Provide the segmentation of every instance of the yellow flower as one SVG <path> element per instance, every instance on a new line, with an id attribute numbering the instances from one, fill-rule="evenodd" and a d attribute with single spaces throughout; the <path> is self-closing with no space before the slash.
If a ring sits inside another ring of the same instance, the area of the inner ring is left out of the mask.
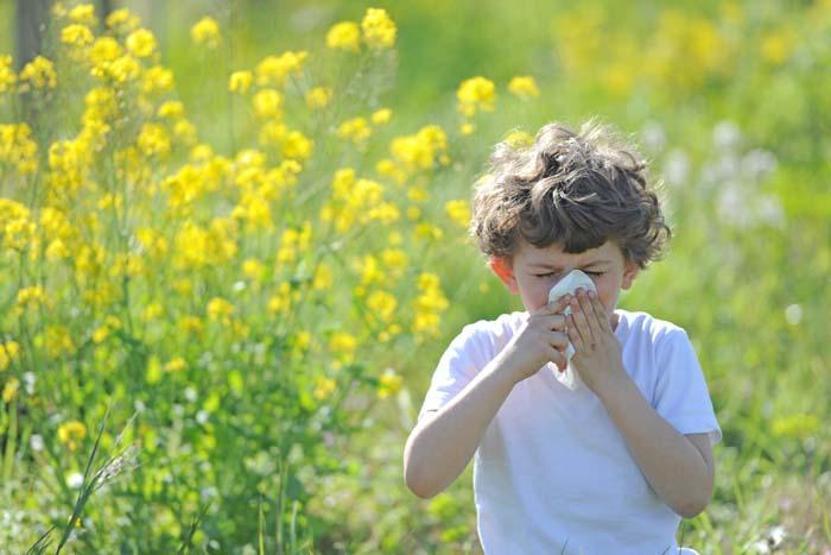
<path id="1" fill-rule="evenodd" d="M 397 137 L 391 143 L 390 150 L 395 160 L 408 172 L 413 173 L 419 170 L 425 170 L 432 169 L 437 162 L 444 163 L 448 144 L 447 137 L 443 129 L 437 125 L 428 125 L 419 130 L 416 134 L 407 136 Z"/>
<path id="2" fill-rule="evenodd" d="M 255 282 L 259 282 L 263 277 L 265 270 L 264 264 L 259 260 L 255 258 L 249 258 L 244 261 L 242 266 L 243 274 L 249 279 Z"/>
<path id="3" fill-rule="evenodd" d="M 140 129 L 137 140 L 137 144 L 141 152 L 146 156 L 150 157 L 156 155 L 164 157 L 171 151 L 171 144 L 170 139 L 163 125 L 153 123 L 144 123 Z"/>
<path id="4" fill-rule="evenodd" d="M 466 121 L 461 125 L 459 129 L 461 134 L 465 136 L 470 135 L 475 132 L 476 126 L 470 122 Z"/>
<path id="5" fill-rule="evenodd" d="M 0 124 L 0 164 L 8 164 L 14 167 L 21 174 L 35 173 L 37 166 L 37 145 L 31 138 L 31 130 L 25 122 L 18 124 Z M 0 202 L 0 222 L 8 226 L 9 224 L 5 222 L 5 218 L 24 219 L 28 218 L 28 209 L 21 204 L 3 198 Z M 6 233 L 10 233 L 7 228 Z"/>
<path id="6" fill-rule="evenodd" d="M 398 374 L 391 368 L 387 368 L 379 379 L 378 391 L 377 392 L 379 398 L 383 399 L 395 394 L 402 389 L 403 377 Z"/>
<path id="7" fill-rule="evenodd" d="M 364 41 L 371 48 L 379 49 L 390 48 L 395 45 L 396 33 L 396 26 L 384 9 L 368 8 L 368 9 L 361 23 Z"/>
<path id="8" fill-rule="evenodd" d="M 19 388 L 20 382 L 16 377 L 13 377 L 8 380 L 4 386 L 2 393 L 2 398 L 5 403 L 10 403 L 16 396 Z"/>
<path id="9" fill-rule="evenodd" d="M 169 360 L 164 366 L 164 371 L 171 372 L 177 372 L 183 370 L 188 366 L 185 361 L 182 357 L 178 356 Z"/>
<path id="10" fill-rule="evenodd" d="M 24 66 L 19 75 L 20 81 L 26 83 L 37 89 L 46 88 L 55 88 L 57 84 L 57 79 L 53 63 L 49 60 L 41 56 L 36 56 L 33 60 Z"/>
<path id="11" fill-rule="evenodd" d="M 332 89 L 327 87 L 315 87 L 307 92 L 305 99 L 307 106 L 311 109 L 322 108 L 329 104 L 332 97 Z"/>
<path id="12" fill-rule="evenodd" d="M 123 54 L 110 63 L 103 66 L 92 68 L 92 75 L 101 79 L 110 80 L 120 84 L 136 79 L 140 73 L 140 66 L 134 57 L 128 54 Z M 145 81 L 151 74 L 150 69 L 145 75 Z"/>
<path id="13" fill-rule="evenodd" d="M 785 437 L 799 439 L 803 439 L 816 433 L 820 428 L 820 424 L 819 420 L 815 415 L 809 414 L 795 414 L 793 415 L 776 418 L 773 422 L 772 427 L 773 435 L 779 437 Z"/>
<path id="14" fill-rule="evenodd" d="M 762 57 L 765 61 L 773 65 L 781 65 L 789 58 L 792 53 L 797 42 L 797 37 L 793 30 L 788 28 L 784 28 L 773 32 L 766 33 L 762 38 L 760 46 Z"/>
<path id="15" fill-rule="evenodd" d="M 314 144 L 312 140 L 308 138 L 299 131 L 294 130 L 287 133 L 282 142 L 281 151 L 282 156 L 287 159 L 303 160 L 307 159 L 311 156 Z"/>
<path id="16" fill-rule="evenodd" d="M 531 145 L 534 141 L 534 137 L 530 134 L 524 131 L 518 130 L 514 130 L 507 135 L 504 140 L 513 148 L 523 148 Z"/>
<path id="17" fill-rule="evenodd" d="M 315 381 L 315 387 L 313 393 L 314 397 L 319 400 L 325 399 L 336 389 L 336 383 L 333 379 L 326 377 L 318 376 Z"/>
<path id="18" fill-rule="evenodd" d="M 127 38 L 125 43 L 128 50 L 135 56 L 139 58 L 143 58 L 151 56 L 155 52 L 157 45 L 156 40 L 152 32 L 146 29 L 138 29 L 130 34 Z"/>
<path id="19" fill-rule="evenodd" d="M 522 99 L 526 99 L 539 96 L 539 90 L 535 80 L 532 76 L 518 76 L 511 79 L 508 86 L 509 92 Z"/>
<path id="20" fill-rule="evenodd" d="M 116 31 L 126 33 L 136 28 L 139 24 L 139 18 L 125 8 L 115 10 L 107 16 L 106 23 L 108 27 Z"/>
<path id="21" fill-rule="evenodd" d="M 316 268 L 312 284 L 312 288 L 316 290 L 325 290 L 331 288 L 334 282 L 332 269 L 329 265 L 322 261 Z"/>
<path id="22" fill-rule="evenodd" d="M 368 139 L 372 133 L 372 129 L 365 118 L 361 117 L 356 117 L 345 121 L 340 124 L 337 130 L 337 136 L 344 139 L 351 140 L 356 143 L 360 143 Z"/>
<path id="23" fill-rule="evenodd" d="M 229 91 L 243 94 L 247 92 L 251 85 L 253 80 L 253 76 L 252 71 L 244 70 L 242 71 L 237 71 L 232 73 L 229 79 Z"/>
<path id="24" fill-rule="evenodd" d="M 445 209 L 452 221 L 462 228 L 466 228 L 469 223 L 471 215 L 469 204 L 467 200 L 450 200 L 445 205 Z"/>
<path id="25" fill-rule="evenodd" d="M 180 101 L 169 100 L 162 103 L 157 110 L 157 115 L 162 118 L 178 119 L 184 117 L 184 104 Z"/>
<path id="26" fill-rule="evenodd" d="M 226 320 L 233 314 L 234 310 L 233 304 L 223 298 L 215 297 L 209 301 L 207 308 L 208 317 L 214 320 Z"/>
<path id="27" fill-rule="evenodd" d="M 91 45 L 94 40 L 94 36 L 90 29 L 86 25 L 78 24 L 69 24 L 61 30 L 61 42 L 68 45 L 79 47 L 83 47 Z"/>
<path id="28" fill-rule="evenodd" d="M 478 76 L 463 81 L 460 85 L 457 91 L 457 98 L 459 102 L 458 109 L 465 117 L 472 117 L 479 110 L 490 111 L 494 110 L 494 103 L 496 96 L 494 83 L 484 77 Z"/>
<path id="29" fill-rule="evenodd" d="M 162 66 L 154 66 L 147 69 L 144 73 L 142 81 L 142 91 L 148 94 L 167 92 L 173 88 L 174 81 L 172 71 Z M 119 59 L 124 61 L 115 69 L 116 80 L 122 82 L 133 78 L 138 74 L 139 66 L 132 57 L 125 56 Z"/>
<path id="30" fill-rule="evenodd" d="M 370 310 L 372 315 L 384 322 L 389 322 L 395 314 L 397 306 L 397 300 L 393 295 L 384 291 L 378 290 L 373 292 L 367 297 L 366 304 Z"/>
<path id="31" fill-rule="evenodd" d="M 374 112 L 371 116 L 371 120 L 373 124 L 378 125 L 383 125 L 388 124 L 392 116 L 392 110 L 388 108 L 383 108 Z"/>
<path id="32" fill-rule="evenodd" d="M 0 344 L 0 371 L 4 371 L 9 367 L 11 363 L 20 353 L 20 346 L 16 341 L 10 340 Z"/>
<path id="33" fill-rule="evenodd" d="M 216 20 L 209 16 L 205 16 L 192 26 L 190 31 L 192 40 L 198 45 L 203 45 L 209 49 L 213 49 L 217 47 L 221 39 L 220 34 L 219 26 Z"/>
<path id="34" fill-rule="evenodd" d="M 272 118 L 279 118 L 282 114 L 282 97 L 280 93 L 273 89 L 264 89 L 259 91 L 254 95 L 253 100 L 254 111 L 256 116 L 261 119 Z"/>
<path id="35" fill-rule="evenodd" d="M 268 56 L 261 61 L 255 69 L 258 86 L 267 86 L 282 87 L 286 78 L 290 75 L 299 75 L 302 71 L 304 63 L 309 54 L 305 51 L 287 51 L 278 56 Z"/>
<path id="36" fill-rule="evenodd" d="M 112 37 L 106 36 L 97 38 L 90 49 L 89 55 L 89 59 L 93 66 L 99 66 L 96 71 L 104 71 L 103 66 L 113 61 L 122 55 L 122 49 L 117 40 Z"/>
<path id="37" fill-rule="evenodd" d="M 86 425 L 76 420 L 72 420 L 61 424 L 58 429 L 58 438 L 61 443 L 66 445 L 71 451 L 75 451 L 79 445 L 79 442 L 85 438 L 87 431 Z"/>
<path id="38" fill-rule="evenodd" d="M 332 335 L 329 341 L 329 347 L 331 351 L 337 355 L 339 359 L 345 362 L 350 362 L 354 357 L 354 353 L 357 347 L 357 341 L 354 336 L 346 332 L 336 331 Z"/>
<path id="39" fill-rule="evenodd" d="M 326 46 L 331 49 L 340 49 L 354 52 L 358 52 L 360 48 L 360 29 L 357 23 L 349 21 L 344 21 L 336 24 L 331 27 L 327 33 L 326 38 Z"/>
<path id="40" fill-rule="evenodd" d="M 0 94 L 12 90 L 17 80 L 17 76 L 12 68 L 12 57 L 9 55 L 0 55 Z"/>
<path id="41" fill-rule="evenodd" d="M 77 23 L 89 26 L 93 26 L 97 24 L 97 19 L 95 16 L 95 10 L 93 4 L 81 4 L 72 8 L 68 13 L 69 19 L 75 23 Z"/>

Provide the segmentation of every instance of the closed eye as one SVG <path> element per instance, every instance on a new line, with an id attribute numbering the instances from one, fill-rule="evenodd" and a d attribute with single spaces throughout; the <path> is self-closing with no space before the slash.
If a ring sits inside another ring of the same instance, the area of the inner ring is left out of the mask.
<path id="1" fill-rule="evenodd" d="M 552 277 L 556 275 L 558 275 L 554 272 L 548 272 L 550 273 L 541 274 L 537 274 L 534 276 L 543 278 L 546 277 Z M 606 272 L 599 272 L 585 271 L 586 274 L 593 276 L 600 276 L 604 274 Z"/>

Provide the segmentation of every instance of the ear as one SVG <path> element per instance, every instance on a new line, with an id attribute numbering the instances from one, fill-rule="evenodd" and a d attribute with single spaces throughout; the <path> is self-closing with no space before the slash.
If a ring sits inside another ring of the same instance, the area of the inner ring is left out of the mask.
<path id="1" fill-rule="evenodd" d="M 635 278 L 640 272 L 640 268 L 637 263 L 632 261 L 626 260 L 624 262 L 624 269 L 622 283 L 621 288 L 625 290 L 629 290 Z"/>
<path id="2" fill-rule="evenodd" d="M 489 259 L 488 264 L 490 268 L 499 278 L 512 294 L 518 294 L 519 292 L 516 279 L 513 271 L 511 262 L 507 259 L 503 257 L 490 256 Z"/>

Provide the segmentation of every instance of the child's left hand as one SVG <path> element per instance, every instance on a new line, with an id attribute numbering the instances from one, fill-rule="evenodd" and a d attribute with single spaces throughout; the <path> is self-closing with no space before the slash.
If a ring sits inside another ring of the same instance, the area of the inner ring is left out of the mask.
<path id="1" fill-rule="evenodd" d="M 595 394 L 600 395 L 601 390 L 611 383 L 627 376 L 623 365 L 620 344 L 615 336 L 603 305 L 594 293 L 590 296 L 581 288 L 571 302 L 572 315 L 567 318 L 567 331 L 569 339 L 576 351 L 570 362 L 577 368 L 580 378 Z"/>

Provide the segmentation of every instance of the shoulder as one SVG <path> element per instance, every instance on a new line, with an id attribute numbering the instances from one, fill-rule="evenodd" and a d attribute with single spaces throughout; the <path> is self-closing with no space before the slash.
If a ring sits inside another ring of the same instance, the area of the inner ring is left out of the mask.
<path id="1" fill-rule="evenodd" d="M 645 311 L 631 311 L 618 309 L 622 320 L 630 336 L 639 342 L 647 342 L 657 349 L 662 349 L 680 341 L 685 342 L 689 341 L 687 331 L 681 326 L 668 320 L 657 317 Z"/>
<path id="2" fill-rule="evenodd" d="M 465 325 L 453 340 L 450 345 L 457 349 L 469 350 L 473 349 L 483 351 L 486 355 L 506 344 L 527 318 L 527 312 L 512 312 L 502 314 L 492 319 L 481 319 Z"/>

